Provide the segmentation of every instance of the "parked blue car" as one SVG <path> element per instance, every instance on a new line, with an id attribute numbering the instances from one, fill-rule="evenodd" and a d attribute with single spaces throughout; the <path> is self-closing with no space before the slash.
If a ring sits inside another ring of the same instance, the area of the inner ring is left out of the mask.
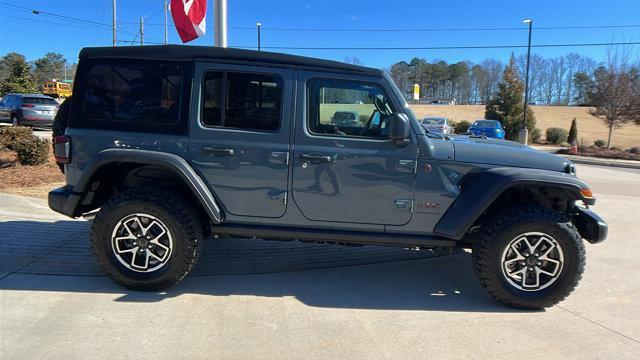
<path id="1" fill-rule="evenodd" d="M 468 133 L 472 135 L 483 135 L 489 137 L 503 139 L 505 138 L 505 133 L 503 128 L 500 122 L 495 120 L 477 120 L 472 124 L 468 130 Z"/>

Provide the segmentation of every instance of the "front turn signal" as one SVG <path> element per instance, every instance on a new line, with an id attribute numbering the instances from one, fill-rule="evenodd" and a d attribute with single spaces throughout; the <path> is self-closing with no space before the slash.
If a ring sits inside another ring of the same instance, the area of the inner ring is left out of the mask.
<path id="1" fill-rule="evenodd" d="M 585 189 L 581 189 L 581 195 L 586 198 L 594 198 L 594 195 L 592 190 L 587 188 Z"/>

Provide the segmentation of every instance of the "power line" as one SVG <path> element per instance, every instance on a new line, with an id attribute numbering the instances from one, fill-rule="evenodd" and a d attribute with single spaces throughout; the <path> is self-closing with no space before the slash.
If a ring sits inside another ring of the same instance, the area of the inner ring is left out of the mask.
<path id="1" fill-rule="evenodd" d="M 90 29 L 95 27 L 93 27 L 88 25 L 74 24 L 64 23 L 52 21 L 37 19 L 28 18 L 15 16 L 7 15 L 3 15 L 0 17 L 5 18 L 9 18 L 27 21 L 38 22 L 52 24 L 63 26 L 75 27 L 77 28 Z"/>
<path id="2" fill-rule="evenodd" d="M 482 28 L 422 28 L 408 29 L 386 28 L 309 28 L 263 27 L 262 30 L 288 32 L 286 31 L 305 32 L 430 32 L 483 31 L 527 31 L 527 28 L 519 27 L 504 27 Z M 629 24 L 627 25 L 612 25 L 560 26 L 534 27 L 535 30 L 560 30 L 583 29 L 629 28 L 635 28 L 640 27 L 640 24 Z M 229 29 L 255 31 L 255 27 L 229 27 Z M 158 23 L 145 23 L 145 25 L 154 26 L 164 26 L 164 24 Z M 121 22 L 124 24 L 137 24 L 137 22 Z"/>
<path id="3" fill-rule="evenodd" d="M 69 16 L 57 14 L 45 11 L 42 11 L 25 7 L 4 2 L 0 2 L 1 6 L 23 10 L 27 11 L 33 14 L 40 15 L 66 21 L 73 22 L 81 24 L 106 27 L 111 28 L 112 24 L 103 23 Z M 34 19 L 30 21 L 44 21 L 46 20 Z M 133 33 L 123 29 L 119 29 L 128 33 Z M 5 17 L 9 15 L 1 15 Z"/>
<path id="4" fill-rule="evenodd" d="M 89 20 L 72 17 L 64 15 L 61 15 L 44 11 L 37 10 L 3 2 L 0 2 L 2 5 L 20 9 L 28 11 L 34 14 L 49 16 L 67 20 L 86 23 L 94 25 L 107 26 L 111 27 L 111 24 L 102 23 Z"/>
<path id="5" fill-rule="evenodd" d="M 483 28 L 418 28 L 414 29 L 372 28 L 364 28 L 360 29 L 354 28 L 281 28 L 267 27 L 262 30 L 274 31 L 319 32 L 447 32 L 470 31 L 526 31 L 528 28 L 518 27 L 505 27 Z M 633 28 L 640 27 L 640 24 L 631 24 L 629 25 L 606 25 L 584 26 L 561 26 L 535 27 L 534 30 L 558 30 L 581 29 L 594 29 L 617 28 Z M 231 29 L 242 30 L 250 30 L 254 31 L 255 27 L 231 27 Z M 160 24 L 152 24 L 155 25 L 162 25 Z"/>
<path id="6" fill-rule="evenodd" d="M 290 50 L 456 50 L 479 49 L 505 49 L 526 48 L 528 45 L 470 45 L 468 46 L 435 46 L 413 47 L 303 47 L 281 46 L 261 46 L 265 49 Z M 613 42 L 611 43 L 584 43 L 562 44 L 545 44 L 531 45 L 532 48 L 572 47 L 610 46 L 635 45 L 640 45 L 640 42 Z M 236 46 L 236 48 L 254 49 L 256 46 Z"/>

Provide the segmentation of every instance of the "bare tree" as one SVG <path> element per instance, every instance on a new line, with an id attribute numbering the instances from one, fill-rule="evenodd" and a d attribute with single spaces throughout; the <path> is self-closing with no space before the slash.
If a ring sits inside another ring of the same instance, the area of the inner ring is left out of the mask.
<path id="1" fill-rule="evenodd" d="M 364 66 L 364 64 L 359 57 L 345 57 L 344 62 L 348 64 L 351 64 L 360 66 Z"/>
<path id="2" fill-rule="evenodd" d="M 640 112 L 638 103 L 640 103 L 640 95 L 638 70 L 628 66 L 628 61 L 629 51 L 625 49 L 614 50 L 608 49 L 608 56 L 607 65 L 599 67 L 594 73 L 595 82 L 590 98 L 594 108 L 588 111 L 592 115 L 601 118 L 609 129 L 607 147 L 611 149 L 613 131 L 618 128 L 627 123 L 640 123 Z"/>

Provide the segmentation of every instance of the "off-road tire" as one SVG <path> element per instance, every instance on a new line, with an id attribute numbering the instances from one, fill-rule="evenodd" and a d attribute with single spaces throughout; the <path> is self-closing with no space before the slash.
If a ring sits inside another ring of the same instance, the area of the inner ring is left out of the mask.
<path id="1" fill-rule="evenodd" d="M 507 209 L 490 218 L 482 227 L 473 247 L 473 265 L 475 273 L 480 283 L 490 295 L 494 299 L 511 307 L 522 309 L 537 310 L 552 306 L 563 300 L 575 289 L 581 278 L 585 268 L 586 254 L 583 242 L 580 235 L 575 227 L 564 214 L 532 204 L 515 206 Z M 514 238 L 528 232 L 540 232 L 545 233 L 553 237 L 561 247 L 564 254 L 564 263 L 561 272 L 555 281 L 544 289 L 533 291 L 525 291 L 517 288 L 508 282 L 502 271 L 502 254 L 505 249 Z"/>
<path id="2" fill-rule="evenodd" d="M 168 287 L 182 280 L 191 270 L 195 264 L 201 252 L 202 246 L 202 226 L 194 209 L 185 199 L 176 194 L 159 187 L 139 187 L 126 190 L 112 197 L 100 210 L 93 221 L 90 233 L 90 238 L 92 250 L 99 264 L 107 276 L 116 283 L 126 288 L 141 291 L 158 291 Z M 119 221 L 128 215 L 142 213 L 152 215 L 161 221 L 167 228 L 173 239 L 173 250 L 165 265 L 157 270 L 147 273 L 141 273 L 133 271 L 122 265 L 116 257 L 112 245 L 112 234 Z"/>

